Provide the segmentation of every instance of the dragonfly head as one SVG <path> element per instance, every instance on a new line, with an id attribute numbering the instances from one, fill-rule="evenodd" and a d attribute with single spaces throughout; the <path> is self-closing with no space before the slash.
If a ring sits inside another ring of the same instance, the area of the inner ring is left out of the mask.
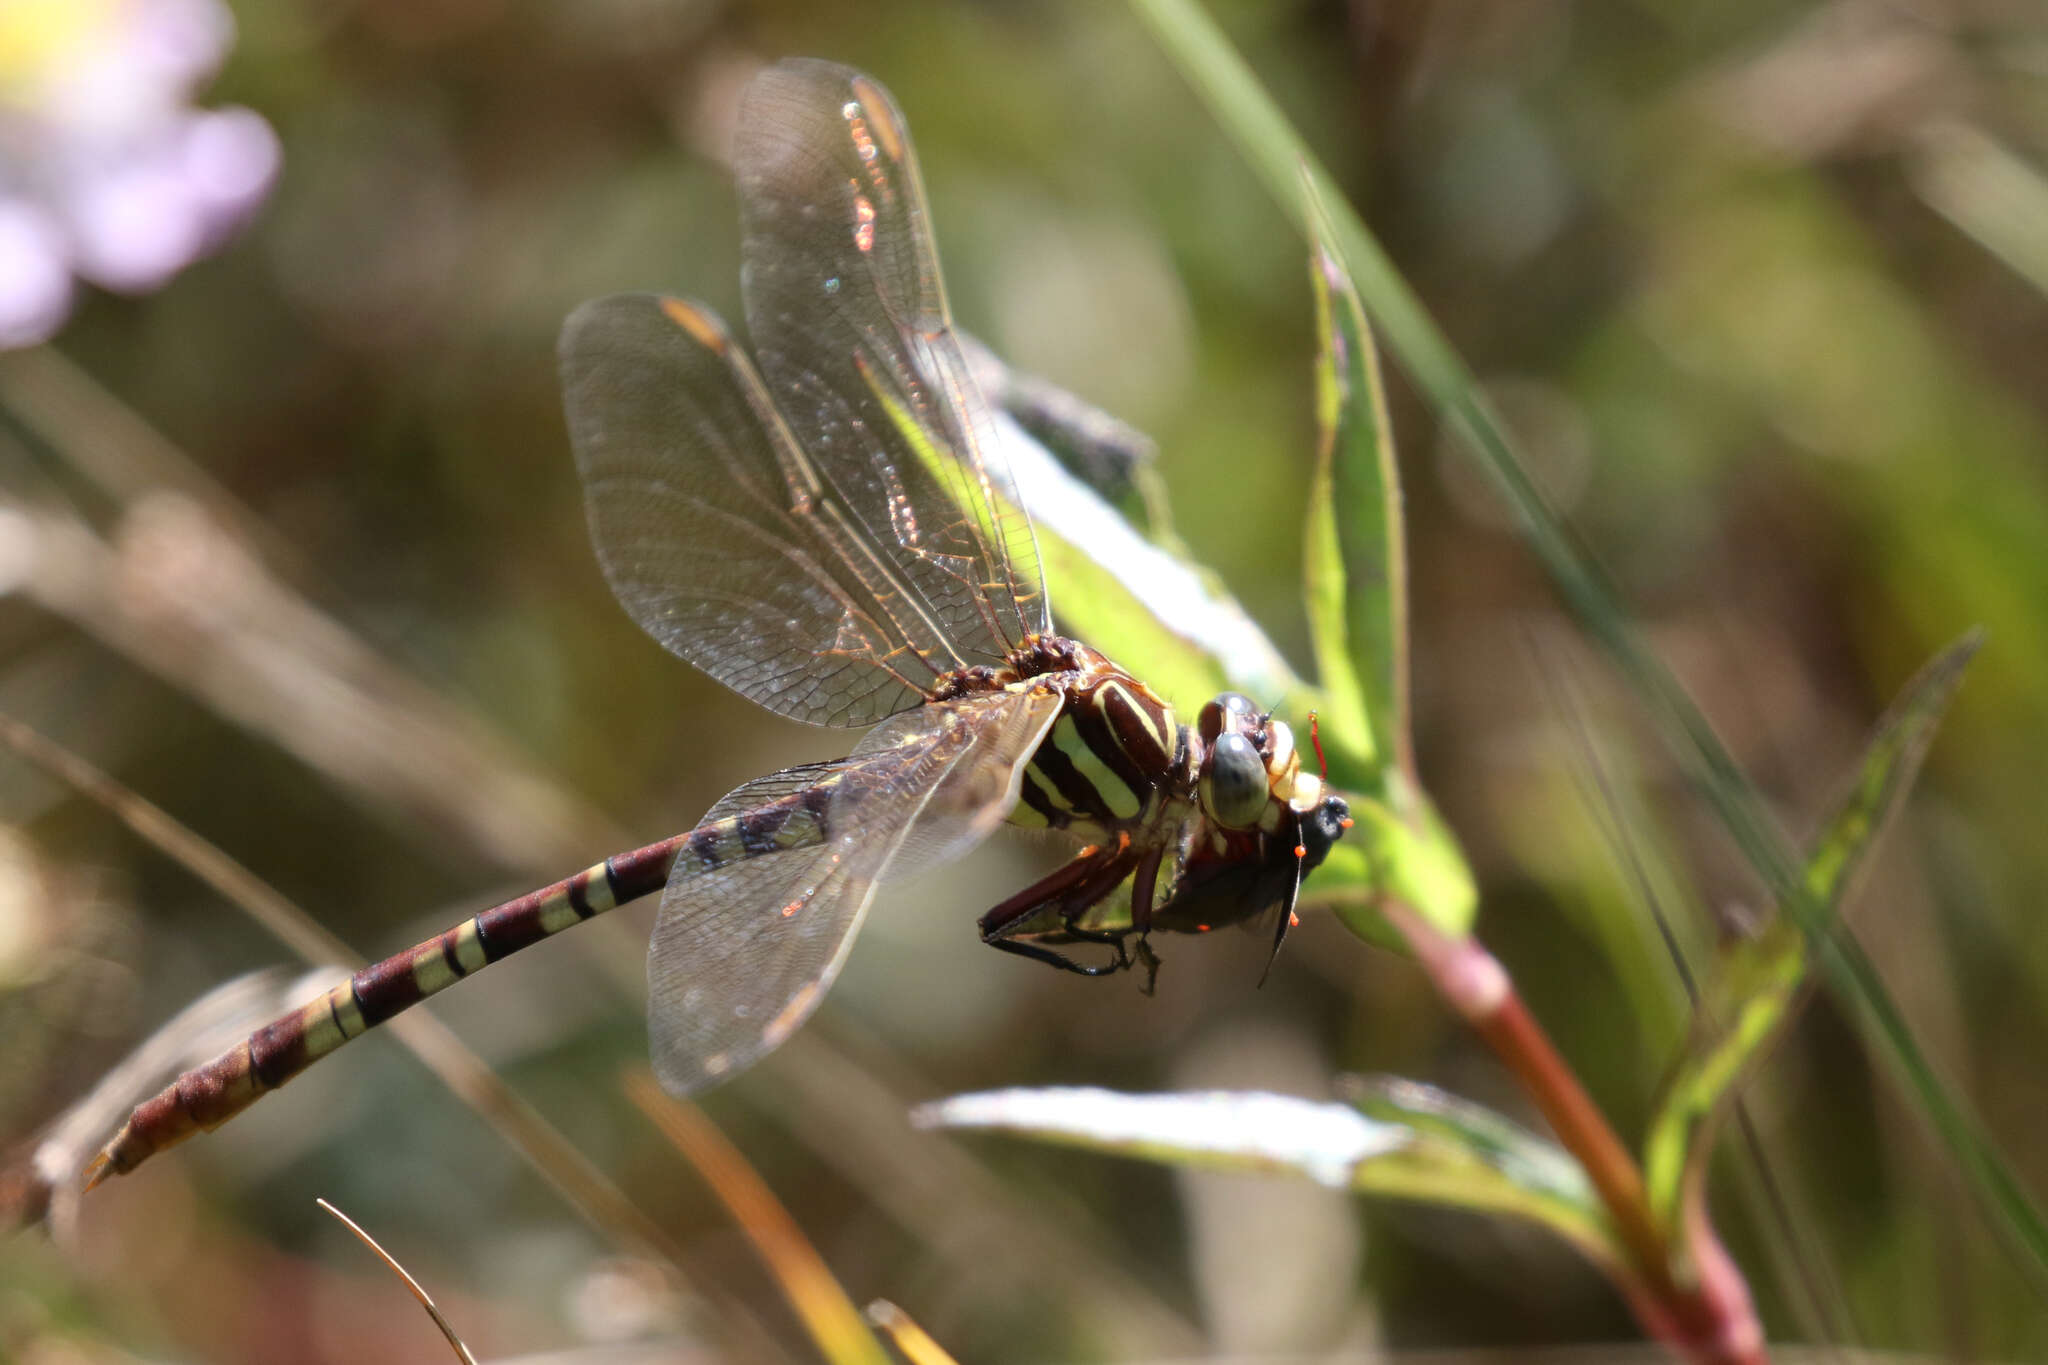
<path id="1" fill-rule="evenodd" d="M 1198 793 L 1204 813 L 1220 827 L 1238 832 L 1275 825 L 1284 810 L 1298 817 L 1316 810 L 1325 798 L 1321 777 L 1303 772 L 1290 727 L 1261 711 L 1244 695 L 1228 691 L 1204 704 L 1195 727 L 1201 742 Z"/>
<path id="2" fill-rule="evenodd" d="M 1279 836 L 1249 840 L 1238 856 L 1195 857 L 1183 869 L 1170 898 L 1152 909 L 1152 928 L 1172 932 L 1201 932 L 1250 919 L 1277 905 L 1279 911 L 1274 940 L 1275 952 L 1292 922 L 1294 906 L 1304 877 L 1318 867 L 1351 824 L 1348 806 L 1340 796 L 1324 795 L 1307 811 L 1288 813 Z"/>

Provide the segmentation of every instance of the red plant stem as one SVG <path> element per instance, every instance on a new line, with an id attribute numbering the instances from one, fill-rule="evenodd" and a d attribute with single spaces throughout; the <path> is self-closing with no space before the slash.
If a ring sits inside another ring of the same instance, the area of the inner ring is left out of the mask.
<path id="1" fill-rule="evenodd" d="M 1682 1287 L 1673 1275 L 1670 1245 L 1650 1212 L 1639 1166 L 1520 997 L 1502 965 L 1473 937 L 1445 935 L 1409 906 L 1389 904 L 1386 917 L 1404 937 L 1442 995 L 1473 1026 L 1516 1075 L 1567 1151 L 1579 1162 L 1610 1215 L 1639 1282 L 1620 1287 L 1647 1331 L 1705 1365 L 1762 1365 L 1767 1356 L 1746 1286 L 1709 1230 L 1695 1234 L 1694 1259 L 1713 1272 L 1698 1286 Z M 1703 1213 L 1689 1222 L 1705 1230 Z"/>
<path id="2" fill-rule="evenodd" d="M 1577 1158 L 1615 1221 L 1617 1232 L 1641 1272 L 1661 1294 L 1672 1288 L 1664 1271 L 1667 1259 L 1663 1239 L 1652 1224 L 1639 1168 L 1517 994 L 1510 994 L 1487 1017 L 1471 1021 L 1482 1037 L 1512 1069 L 1566 1149 Z"/>

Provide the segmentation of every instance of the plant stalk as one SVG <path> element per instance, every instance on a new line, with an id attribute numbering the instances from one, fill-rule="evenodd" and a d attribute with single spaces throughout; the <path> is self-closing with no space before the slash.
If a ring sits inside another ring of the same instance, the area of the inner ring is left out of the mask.
<path id="1" fill-rule="evenodd" d="M 1701 1365 L 1766 1365 L 1763 1336 L 1746 1283 L 1710 1228 L 1701 1202 L 1682 1253 L 1692 1271 L 1681 1278 L 1674 1265 L 1675 1246 L 1650 1211 L 1640 1167 L 1521 998 L 1504 967 L 1475 937 L 1446 935 L 1410 906 L 1391 901 L 1384 907 L 1387 920 L 1402 934 L 1441 995 L 1479 1033 L 1514 1073 L 1565 1149 L 1578 1161 L 1608 1211 L 1634 1273 L 1618 1287 L 1645 1330 Z"/>

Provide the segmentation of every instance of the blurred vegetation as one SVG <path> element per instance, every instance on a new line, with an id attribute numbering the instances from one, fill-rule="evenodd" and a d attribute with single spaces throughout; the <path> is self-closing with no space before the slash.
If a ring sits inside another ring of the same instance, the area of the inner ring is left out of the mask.
<path id="1" fill-rule="evenodd" d="M 235 854 L 366 954 L 392 950 L 492 899 L 679 828 L 746 777 L 845 749 L 845 738 L 773 720 L 660 652 L 612 604 L 587 546 L 553 378 L 554 330 L 577 301 L 615 288 L 673 288 L 738 315 L 737 219 L 719 153 L 753 64 L 789 52 L 835 57 L 883 79 L 912 120 L 959 319 L 1014 364 L 1073 389 L 1156 436 L 1178 531 L 1306 668 L 1300 538 L 1313 445 L 1313 314 L 1301 242 L 1129 14 L 1113 3 L 299 2 L 238 6 L 242 40 L 214 91 L 271 119 L 286 157 L 275 199 L 240 243 L 146 301 L 91 300 L 49 353 L 0 357 L 0 487 L 68 535 L 8 524 L 5 707 L 42 725 Z M 2028 926 L 2048 887 L 2037 795 L 2048 760 L 2048 218 L 2048 18 L 2001 4 L 1234 3 L 1217 13 L 1478 373 L 1561 505 L 1795 836 L 1831 806 L 1871 723 L 1917 665 L 1975 622 L 1989 638 L 1848 917 L 1926 1046 L 2037 1191 L 2048 1189 L 2048 941 Z M 1569 1250 L 1511 1227 L 1234 1176 L 1170 1176 L 1085 1155 L 904 1132 L 907 1104 L 951 1091 L 1026 1083 L 1260 1087 L 1322 1097 L 1338 1070 L 1417 1075 L 1533 1122 L 1512 1086 L 1403 962 L 1312 918 L 1259 992 L 1255 937 L 1170 945 L 1159 996 L 1029 969 L 978 946 L 967 922 L 1022 875 L 999 849 L 882 906 L 817 1024 L 708 1104 L 858 1300 L 886 1293 L 965 1361 L 1632 1338 L 1623 1309 Z M 312 1200 L 329 1197 L 406 1262 L 481 1356 L 672 1332 L 748 1357 L 810 1359 L 797 1322 L 709 1196 L 623 1098 L 620 1070 L 643 1056 L 635 917 L 537 950 L 435 1007 L 674 1237 L 691 1277 L 679 1291 L 591 1231 L 390 1040 L 364 1041 L 235 1124 L 88 1200 L 75 1248 L 0 1243 L 0 1354 L 61 1340 L 91 1359 L 445 1359 L 431 1326 Z M 1389 374 L 1408 497 L 1418 769 L 1481 877 L 1480 929 L 1626 1136 L 1641 1135 L 1690 1012 L 1661 928 L 1695 961 L 1765 895 L 1568 624 L 1495 500 Z M 1732 1143 L 1718 1216 L 1776 1338 L 2015 1359 L 2048 1354 L 2041 1307 L 1906 1102 L 1822 997 L 1746 1092 L 1764 1177 Z M 0 918 L 0 1141 L 18 1142 L 190 999 L 283 950 L 98 812 L 13 768 Z"/>

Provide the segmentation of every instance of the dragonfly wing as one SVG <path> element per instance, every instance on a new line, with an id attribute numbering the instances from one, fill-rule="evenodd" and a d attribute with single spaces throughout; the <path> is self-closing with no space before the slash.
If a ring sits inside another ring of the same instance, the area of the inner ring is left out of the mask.
<path id="1" fill-rule="evenodd" d="M 743 223 L 743 286 L 749 330 L 764 376 L 826 480 L 885 554 L 893 571 L 936 611 L 949 637 L 977 651 L 998 653 L 1049 623 L 1033 530 L 1012 485 L 999 436 L 952 327 L 916 160 L 903 118 L 882 86 L 847 67 L 797 58 L 769 67 L 752 81 L 743 100 L 734 159 Z"/>
<path id="2" fill-rule="evenodd" d="M 863 726 L 915 704 L 936 675 L 962 662 L 927 607 L 910 599 L 843 507 L 828 498 L 754 369 L 714 315 L 692 303 L 649 295 L 617 295 L 585 303 L 566 322 L 559 346 L 565 405 L 598 558 L 617 598 L 655 640 L 740 693 L 782 714 L 813 723 Z"/>
<path id="3" fill-rule="evenodd" d="M 749 782 L 713 808 L 714 817 L 736 819 L 735 859 L 712 867 L 684 851 L 664 894 L 650 949 L 650 1030 L 655 1070 L 670 1093 L 687 1096 L 742 1070 L 785 1040 L 813 1012 L 841 966 L 880 881 L 895 867 L 924 866 L 965 851 L 1003 820 L 1015 803 L 1024 766 L 1060 712 L 1061 693 L 1047 689 L 976 697 L 919 707 L 877 727 L 847 760 Z M 812 806 L 822 818 L 782 822 L 773 835 L 748 829 L 748 811 L 825 787 L 831 794 Z M 740 848 L 785 844 L 745 857 Z"/>

